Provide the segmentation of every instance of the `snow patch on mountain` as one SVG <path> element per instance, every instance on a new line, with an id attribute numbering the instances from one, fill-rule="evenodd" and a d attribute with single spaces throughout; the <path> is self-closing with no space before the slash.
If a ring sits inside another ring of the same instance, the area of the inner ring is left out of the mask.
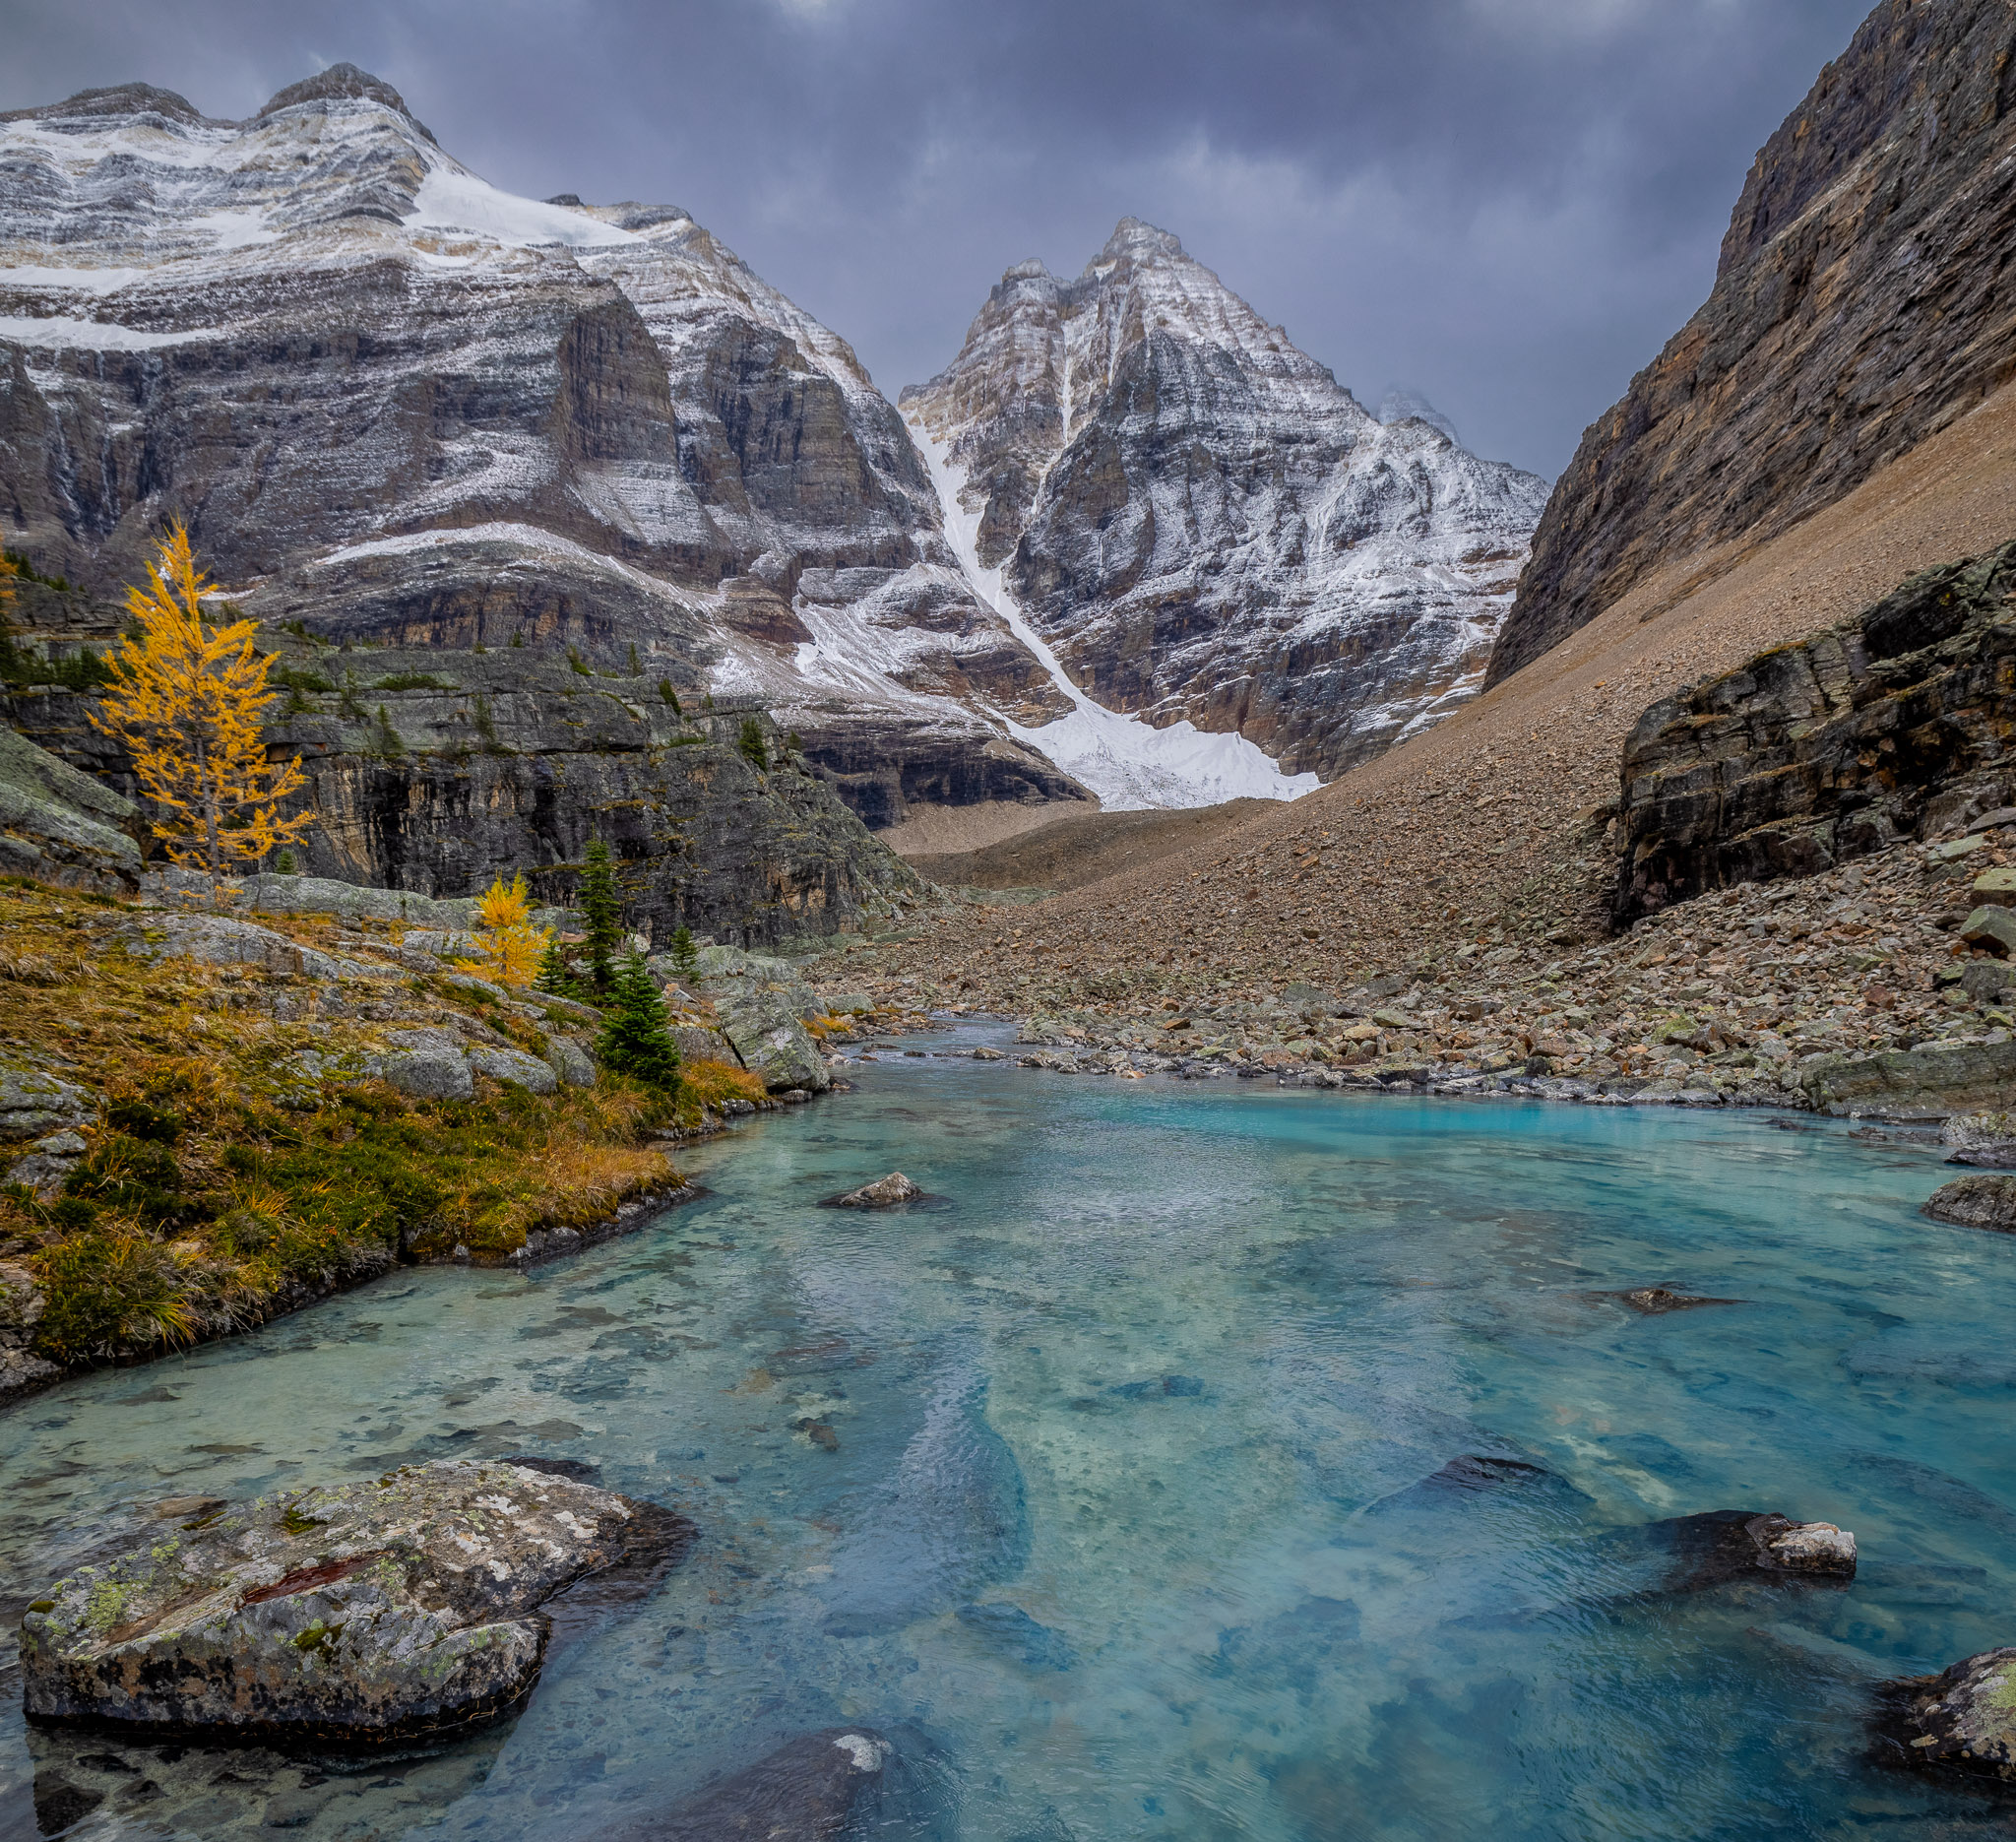
<path id="1" fill-rule="evenodd" d="M 637 233 L 602 222 L 580 210 L 546 204 L 504 192 L 444 157 L 423 178 L 410 213 L 402 221 L 408 229 L 429 228 L 477 234 L 506 247 L 532 247 L 554 244 L 583 248 L 638 242 Z"/>
<path id="2" fill-rule="evenodd" d="M 1185 719 L 1160 730 L 1135 717 L 1102 707 L 1073 683 L 1050 647 L 1028 620 L 1002 582 L 1003 569 L 983 567 L 977 557 L 979 514 L 964 508 L 965 476 L 918 418 L 909 424 L 937 488 L 947 539 L 974 593 L 1004 619 L 1017 639 L 1037 658 L 1074 707 L 1070 715 L 1034 729 L 1000 717 L 1008 730 L 1095 793 L 1105 810 L 1200 807 L 1242 797 L 1292 801 L 1322 785 L 1316 773 L 1288 776 L 1258 746 L 1237 733 L 1203 732 Z"/>

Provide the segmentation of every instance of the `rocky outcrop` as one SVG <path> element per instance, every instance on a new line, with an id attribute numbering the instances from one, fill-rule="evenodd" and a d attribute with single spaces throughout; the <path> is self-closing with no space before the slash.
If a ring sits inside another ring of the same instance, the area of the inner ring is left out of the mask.
<path id="1" fill-rule="evenodd" d="M 41 882 L 85 887 L 100 893 L 131 893 L 142 870 L 146 827 L 136 806 L 116 791 L 0 726 L 0 872 L 31 876 Z"/>
<path id="2" fill-rule="evenodd" d="M 1886 1762 L 1915 1769 L 1930 1770 L 2016 1787 L 2016 1647 L 2003 1647 L 1963 1659 L 1939 1675 L 1894 1681 L 1879 1688 L 1876 1728 Z"/>
<path id="3" fill-rule="evenodd" d="M 852 1209 L 886 1209 L 920 1199 L 924 1193 L 919 1185 L 899 1171 L 831 1199 L 832 1206 Z"/>
<path id="4" fill-rule="evenodd" d="M 974 559 L 1019 606 L 1078 686 L 1106 708 L 1246 736 L 1290 771 L 1335 775 L 1455 705 L 1474 688 L 1545 495 L 1544 480 L 1465 452 L 1442 427 L 1413 414 L 1385 424 L 1163 231 L 1129 218 L 1075 281 L 1058 280 L 1035 261 L 1008 270 L 944 373 L 901 395 L 904 412 L 938 456 L 954 499 L 947 516 L 973 525 Z"/>
<path id="5" fill-rule="evenodd" d="M 881 824 L 910 800 L 1082 798 L 1078 789 L 986 713 L 1048 683 L 1041 665 L 969 589 L 944 541 L 935 490 L 901 421 L 846 344 L 771 287 L 676 206 L 541 204 L 500 192 L 451 159 L 384 83 L 341 65 L 282 94 L 249 122 L 211 121 L 172 94 L 133 85 L 0 118 L 0 504 L 12 546 L 106 606 L 168 516 L 185 519 L 208 565 L 270 629 L 291 621 L 331 641 L 441 654 L 463 682 L 479 648 L 523 647 L 669 687 L 691 705 L 710 692 L 758 702 L 848 789 L 871 784 Z M 30 641 L 66 648 L 85 638 L 70 595 L 23 595 Z M 566 828 L 574 796 L 563 779 L 551 790 Z"/>
<path id="6" fill-rule="evenodd" d="M 576 1482 L 499 1462 L 440 1462 L 348 1486 L 295 1492 L 197 1513 L 176 1529 L 118 1559 L 85 1567 L 31 1606 L 22 1625 L 23 1699 L 31 1721 L 84 1725 L 167 1739 L 361 1746 L 449 1735 L 511 1709 L 531 1690 L 543 1661 L 549 1624 L 538 1609 L 581 1576 L 674 1548 L 685 1527 L 667 1511 Z"/>
<path id="7" fill-rule="evenodd" d="M 46 1300 L 29 1269 L 17 1263 L 0 1263 L 0 1404 L 54 1380 L 60 1371 L 57 1366 L 36 1353 L 33 1347 L 36 1328 L 46 1307 Z"/>
<path id="8" fill-rule="evenodd" d="M 714 945 L 699 956 L 697 982 L 714 1005 L 721 1039 L 742 1065 L 763 1076 L 771 1092 L 826 1092 L 833 1079 L 805 1022 L 823 1014 L 824 1006 L 789 962 Z"/>
<path id="9" fill-rule="evenodd" d="M 2003 255 L 2016 235 L 2016 16 L 2003 0 L 1883 0 L 1757 156 L 1731 221 L 1710 298 L 1586 435 L 1546 505 L 1513 607 L 1491 657 L 1487 682 L 1498 682 L 1600 613 L 1655 570 L 1724 543 L 1758 543 L 1843 496 L 1880 467 L 1961 415 L 2016 372 L 2016 300 Z"/>
<path id="10" fill-rule="evenodd" d="M 628 924 L 662 940 L 677 926 L 754 945 L 855 926 L 924 887 L 754 707 L 673 708 L 655 681 L 584 673 L 527 648 L 458 654 L 343 652 L 276 634 L 292 687 L 271 730 L 276 743 L 300 754 L 308 781 L 305 802 L 317 819 L 294 852 L 313 881 L 388 885 L 388 898 L 462 899 L 522 868 L 541 901 L 571 902 L 588 843 L 598 837 L 612 848 Z M 131 787 L 124 752 L 87 725 L 83 693 L 43 690 L 0 699 L 0 714 L 76 767 Z M 449 920 L 415 902 L 407 918 L 430 926 L 466 923 L 466 905 Z M 753 719 L 767 738 L 762 765 L 742 747 L 742 725 Z"/>
<path id="11" fill-rule="evenodd" d="M 1957 831 L 2016 800 L 2016 696 L 2010 662 L 2016 658 L 2016 543 L 1917 576 L 1854 620 L 1759 656 L 1734 671 L 1690 687 L 1646 709 L 1626 741 L 1622 765 L 1622 863 L 1613 909 L 1620 921 L 1722 885 L 1811 873 L 1910 839 Z"/>

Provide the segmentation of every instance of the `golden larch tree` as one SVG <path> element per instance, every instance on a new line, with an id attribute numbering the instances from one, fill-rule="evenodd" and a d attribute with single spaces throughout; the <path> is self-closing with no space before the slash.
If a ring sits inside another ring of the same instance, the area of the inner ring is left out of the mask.
<path id="1" fill-rule="evenodd" d="M 535 926 L 531 921 L 530 893 L 522 872 L 517 872 L 508 887 L 500 875 L 477 901 L 476 912 L 480 926 L 472 935 L 479 959 L 455 961 L 457 968 L 516 988 L 532 985 L 552 930 Z"/>
<path id="2" fill-rule="evenodd" d="M 261 715 L 279 694 L 266 683 L 274 658 L 254 650 L 255 621 L 241 618 L 220 626 L 208 623 L 201 603 L 214 587 L 198 570 L 185 528 L 177 522 L 158 544 L 145 587 L 129 587 L 125 606 L 138 628 L 109 662 L 116 680 L 90 716 L 94 728 L 126 744 L 143 791 L 159 811 L 154 829 L 176 863 L 198 862 L 220 885 L 228 858 L 256 859 L 295 840 L 311 821 L 309 814 L 282 817 L 280 804 L 306 782 L 298 756 L 284 764 L 270 763 L 261 732 Z"/>

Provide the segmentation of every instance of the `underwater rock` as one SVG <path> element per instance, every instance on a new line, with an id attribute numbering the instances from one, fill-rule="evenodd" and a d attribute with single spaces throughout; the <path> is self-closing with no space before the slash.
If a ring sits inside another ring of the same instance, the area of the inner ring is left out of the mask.
<path id="1" fill-rule="evenodd" d="M 920 1186 L 900 1172 L 894 1172 L 880 1179 L 830 1199 L 832 1206 L 844 1208 L 874 1209 L 888 1208 L 920 1199 L 924 1193 Z"/>
<path id="2" fill-rule="evenodd" d="M 976 1632 L 989 1647 L 1030 1668 L 1062 1673 L 1076 1666 L 1076 1654 L 1063 1634 L 1040 1623 L 1021 1608 L 1005 1602 L 962 1605 L 956 1614 L 961 1622 Z"/>
<path id="3" fill-rule="evenodd" d="M 1827 1582 L 1851 1579 L 1857 1568 L 1857 1549 L 1854 1534 L 1827 1522 L 1798 1522 L 1775 1512 L 1724 1510 L 1670 1519 L 1650 1525 L 1645 1534 L 1671 1547 L 1676 1562 L 1667 1590 L 1693 1591 L 1743 1578 Z"/>
<path id="4" fill-rule="evenodd" d="M 1741 1300 L 1677 1293 L 1663 1287 L 1648 1287 L 1638 1289 L 1590 1293 L 1590 1298 L 1614 1301 L 1643 1315 L 1652 1315 L 1706 1306 L 1744 1303 Z"/>
<path id="5" fill-rule="evenodd" d="M 1169 1397 L 1180 1398 L 1199 1398 L 1204 1393 L 1204 1382 L 1199 1378 L 1170 1373 L 1159 1378 L 1115 1385 L 1105 1390 L 1110 1394 L 1129 1400 Z"/>
<path id="6" fill-rule="evenodd" d="M 284 1493 L 195 1517 L 146 1547 L 77 1572 L 31 1606 L 22 1625 L 23 1699 L 30 1720 L 212 1742 L 362 1746 L 454 1733 L 511 1709 L 536 1682 L 550 1627 L 538 1608 L 582 1576 L 627 1562 L 687 1526 L 668 1510 L 504 1462 L 444 1462 L 402 1469 L 356 1485 Z"/>
<path id="7" fill-rule="evenodd" d="M 1939 1675 L 1898 1680 L 1879 1685 L 1875 1726 L 1880 1755 L 1890 1763 L 1990 1778 L 2016 1788 L 2016 1647 L 2003 1647 L 1961 1660 Z"/>
<path id="8" fill-rule="evenodd" d="M 867 1728 L 835 1728 L 794 1739 L 667 1816 L 621 1832 L 626 1842 L 816 1842 L 860 1822 L 880 1788 L 883 1770 L 894 1750 L 889 1742 Z"/>
<path id="9" fill-rule="evenodd" d="M 2016 1232 L 2016 1175 L 1982 1175 L 1962 1176 L 1938 1188 L 1922 1206 L 1922 1213 L 1935 1221 L 2007 1233 Z"/>

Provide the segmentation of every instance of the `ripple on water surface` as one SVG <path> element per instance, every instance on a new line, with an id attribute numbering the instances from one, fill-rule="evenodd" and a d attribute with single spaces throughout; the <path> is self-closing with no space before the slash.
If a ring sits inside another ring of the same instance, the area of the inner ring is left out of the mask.
<path id="1" fill-rule="evenodd" d="M 0 1834 L 588 1838 L 649 1834 L 651 1819 L 790 1737 L 859 1723 L 896 1745 L 876 1834 L 976 1838 L 1543 1838 L 1977 1833 L 1991 1805 L 1864 1762 L 1867 1685 L 2016 1639 L 2016 1479 L 2009 1436 L 2016 1239 L 1925 1224 L 1915 1210 L 1945 1174 L 1929 1156 L 1734 1116 L 1414 1101 L 1047 1076 L 933 1055 L 862 1067 L 854 1095 L 770 1119 L 690 1159 L 714 1193 L 633 1238 L 533 1275 L 410 1272 L 217 1349 L 71 1383 L 0 1418 L 0 1588 L 10 1615 L 81 1556 L 135 1536 L 161 1497 L 251 1493 L 440 1456 L 532 1452 L 589 1461 L 606 1486 L 679 1506 L 702 1540 L 649 1601 L 571 1625 L 522 1718 L 439 1756 L 350 1762 L 159 1748 L 24 1731 L 13 1672 L 0 1746 Z M 1848 1588 L 1726 1584 L 1677 1593 L 1657 1522 L 1722 1508 L 1779 1509 L 1856 1530 L 1862 1570 Z M 900 1167 L 940 1201 L 879 1215 L 820 1208 L 820 1200 Z M 1655 1285 L 1730 1302 L 1646 1314 L 1611 1295 Z"/>

